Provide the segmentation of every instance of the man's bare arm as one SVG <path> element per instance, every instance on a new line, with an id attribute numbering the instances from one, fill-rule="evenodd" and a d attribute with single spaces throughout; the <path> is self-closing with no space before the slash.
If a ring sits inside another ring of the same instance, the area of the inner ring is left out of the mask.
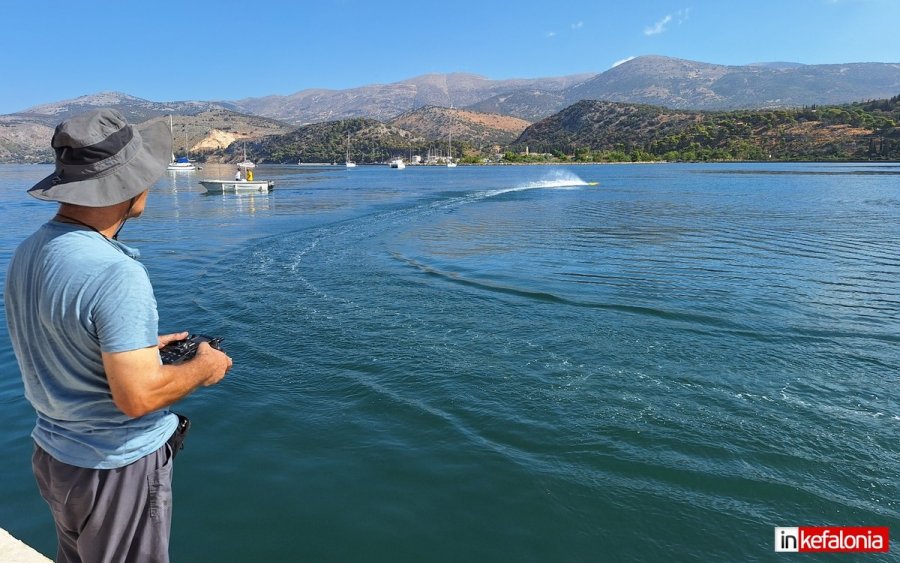
<path id="1" fill-rule="evenodd" d="M 189 361 L 176 365 L 160 365 L 158 347 L 149 347 L 133 351 L 101 354 L 114 402 L 124 414 L 136 418 L 168 406 L 182 399 L 201 386 L 209 386 L 218 383 L 232 366 L 232 359 L 223 352 L 214 349 L 204 342 L 198 347 L 197 354 Z M 161 346 L 166 337 L 160 337 Z M 172 338 L 179 335 L 166 335 Z"/>

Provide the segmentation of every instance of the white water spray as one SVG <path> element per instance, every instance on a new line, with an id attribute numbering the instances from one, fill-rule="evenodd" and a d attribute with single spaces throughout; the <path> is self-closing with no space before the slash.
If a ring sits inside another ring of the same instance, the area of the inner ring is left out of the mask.
<path id="1" fill-rule="evenodd" d="M 569 171 L 556 170 L 546 174 L 540 179 L 517 186 L 488 191 L 483 194 L 483 197 L 491 197 L 507 193 L 535 189 L 575 189 L 586 186 L 592 186 L 598 184 L 595 182 L 588 182 L 582 179 L 577 175 Z"/>

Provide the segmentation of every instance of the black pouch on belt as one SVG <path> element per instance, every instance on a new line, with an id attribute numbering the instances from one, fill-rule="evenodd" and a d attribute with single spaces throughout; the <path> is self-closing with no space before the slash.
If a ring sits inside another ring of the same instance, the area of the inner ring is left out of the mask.
<path id="1" fill-rule="evenodd" d="M 189 419 L 185 416 L 174 412 L 178 418 L 178 425 L 175 431 L 167 442 L 171 449 L 173 460 L 180 450 L 184 447 L 183 443 L 191 424 Z"/>

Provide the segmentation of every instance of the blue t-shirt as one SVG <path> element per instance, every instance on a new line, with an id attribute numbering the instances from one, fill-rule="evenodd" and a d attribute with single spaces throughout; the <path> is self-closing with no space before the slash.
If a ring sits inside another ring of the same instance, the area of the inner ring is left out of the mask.
<path id="1" fill-rule="evenodd" d="M 59 461 L 79 467 L 109 469 L 125 466 L 157 450 L 175 430 L 177 418 L 165 409 L 137 418 L 127 417 L 114 404 L 102 361 L 101 352 L 124 352 L 158 345 L 158 319 L 156 302 L 146 269 L 137 259 L 138 251 L 80 226 L 53 221 L 45 224 L 18 247 L 9 265 L 4 296 L 10 336 L 23 378 L 26 397 L 37 411 L 37 422 L 32 435 L 38 445 Z"/>

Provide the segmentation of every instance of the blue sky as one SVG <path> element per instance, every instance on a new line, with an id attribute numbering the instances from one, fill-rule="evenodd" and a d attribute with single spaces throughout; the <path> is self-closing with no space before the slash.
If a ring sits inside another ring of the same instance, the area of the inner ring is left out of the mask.
<path id="1" fill-rule="evenodd" d="M 493 79 L 542 77 L 604 71 L 621 61 L 640 55 L 655 54 L 720 64 L 738 65 L 766 61 L 786 61 L 813 64 L 857 62 L 900 62 L 900 0 L 662 0 L 611 2 L 603 0 L 535 1 L 474 1 L 270 0 L 100 1 L 0 0 L 5 22 L 0 37 L 5 78 L 0 83 L 0 115 L 101 91 L 118 91 L 154 101 L 197 100 L 229 100 L 295 92 L 310 88 L 342 89 L 376 83 L 389 83 L 428 73 L 473 72 Z"/>

